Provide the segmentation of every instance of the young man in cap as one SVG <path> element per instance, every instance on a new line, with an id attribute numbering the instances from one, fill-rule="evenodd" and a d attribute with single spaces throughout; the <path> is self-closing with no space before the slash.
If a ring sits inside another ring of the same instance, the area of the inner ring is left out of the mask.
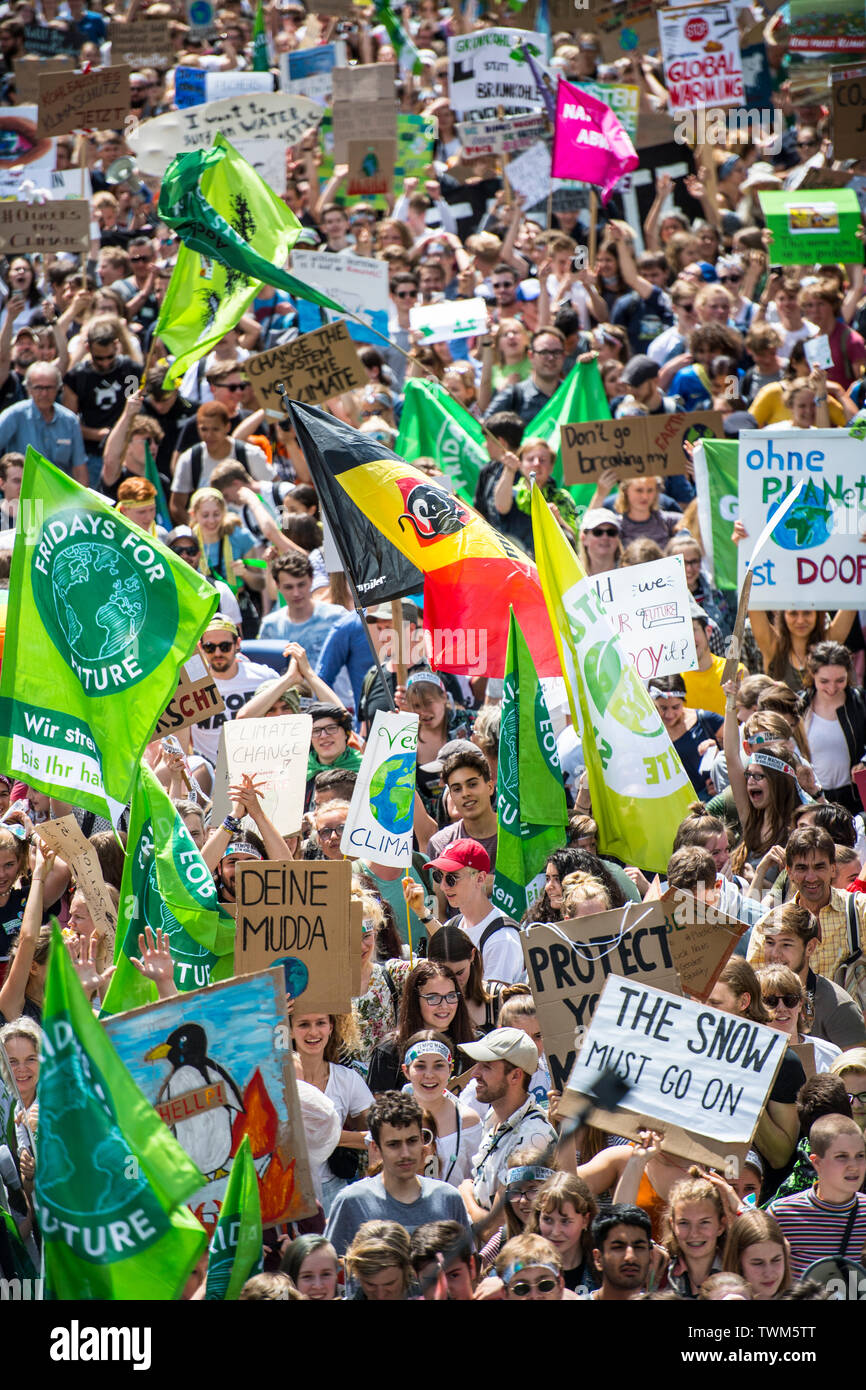
<path id="1" fill-rule="evenodd" d="M 225 705 L 225 710 L 193 726 L 193 747 L 215 766 L 219 745 L 219 731 L 222 725 L 233 718 L 265 680 L 273 676 L 272 667 L 250 661 L 240 650 L 240 637 L 236 624 L 218 614 L 210 622 L 200 641 L 200 647 Z"/>
<path id="2" fill-rule="evenodd" d="M 473 1070 L 478 1100 L 491 1106 L 484 1122 L 481 1146 L 473 1158 L 473 1176 L 460 1184 L 460 1191 L 472 1221 L 481 1220 L 492 1210 L 499 1188 L 503 1185 L 508 1155 L 518 1149 L 544 1150 L 556 1137 L 555 1131 L 529 1091 L 530 1080 L 538 1065 L 538 1048 L 523 1029 L 508 1027 L 495 1029 L 480 1041 L 461 1045 L 460 1049 L 476 1064 Z"/>
<path id="3" fill-rule="evenodd" d="M 434 883 L 439 887 L 449 907 L 458 913 L 449 919 L 449 925 L 455 925 L 466 933 L 482 957 L 482 972 L 485 979 L 501 980 L 505 983 L 525 982 L 527 977 L 517 924 L 491 905 L 487 890 L 487 878 L 491 870 L 490 859 L 483 845 L 470 838 L 453 841 L 440 856 L 428 864 Z"/>

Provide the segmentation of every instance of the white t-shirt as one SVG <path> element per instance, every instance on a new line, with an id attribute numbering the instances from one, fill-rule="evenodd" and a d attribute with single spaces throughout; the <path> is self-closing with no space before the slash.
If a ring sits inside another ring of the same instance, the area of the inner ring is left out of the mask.
<path id="1" fill-rule="evenodd" d="M 329 1075 L 324 1094 L 331 1100 L 334 1105 L 340 1120 L 341 1128 L 345 1127 L 346 1119 L 351 1115 L 358 1115 L 369 1109 L 375 1098 L 361 1077 L 354 1070 L 338 1064 L 331 1063 L 329 1067 Z M 324 1183 L 334 1176 L 325 1161 L 315 1175 L 317 1185 Z"/>
<path id="2" fill-rule="evenodd" d="M 192 739 L 194 749 L 215 765 L 219 746 L 220 732 L 222 725 L 232 719 L 249 700 L 261 683 L 274 677 L 275 673 L 270 666 L 252 662 L 241 653 L 238 657 L 238 672 L 233 678 L 226 680 L 215 677 L 215 684 L 226 705 L 225 711 L 215 715 L 193 726 Z"/>
<path id="3" fill-rule="evenodd" d="M 524 983 L 528 980 L 519 933 L 515 928 L 504 927 L 489 938 L 482 951 L 482 971 L 484 979 L 498 980 L 507 983 Z M 485 929 L 502 915 L 497 907 L 492 909 L 479 924 L 469 927 L 462 916 L 458 925 L 470 938 L 474 946 L 478 947 Z"/>
<path id="4" fill-rule="evenodd" d="M 821 787 L 834 789 L 845 786 L 851 781 L 851 760 L 845 735 L 838 718 L 828 720 L 818 715 L 814 710 L 809 710 L 806 721 L 806 729 L 814 770 Z"/>
<path id="5" fill-rule="evenodd" d="M 180 454 L 171 485 L 171 491 L 183 495 L 189 495 L 193 490 L 192 457 L 192 448 Z M 272 476 L 271 468 L 263 451 L 255 445 L 243 440 L 246 465 L 251 476 L 259 481 L 269 481 Z M 235 450 L 223 460 L 214 459 L 205 448 L 202 455 L 200 475 L 197 484 L 197 489 L 209 485 L 210 477 L 219 462 L 224 462 L 237 457 Z"/>

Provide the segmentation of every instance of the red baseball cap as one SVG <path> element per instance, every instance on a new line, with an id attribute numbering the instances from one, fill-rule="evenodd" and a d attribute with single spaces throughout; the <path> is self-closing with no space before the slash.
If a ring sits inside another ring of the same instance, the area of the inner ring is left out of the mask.
<path id="1" fill-rule="evenodd" d="M 483 845 L 471 838 L 464 838 L 451 842 L 437 859 L 430 861 L 426 867 L 447 872 L 455 872 L 467 867 L 486 873 L 490 872 L 491 867 L 489 855 Z"/>

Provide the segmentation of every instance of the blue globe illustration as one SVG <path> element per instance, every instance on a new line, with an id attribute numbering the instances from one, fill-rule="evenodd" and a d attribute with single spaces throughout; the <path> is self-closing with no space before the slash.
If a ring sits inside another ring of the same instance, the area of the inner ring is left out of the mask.
<path id="1" fill-rule="evenodd" d="M 389 758 L 378 767 L 371 781 L 369 803 L 375 819 L 388 832 L 395 835 L 403 833 L 411 827 L 416 775 L 415 753 L 410 752 Z"/>
<path id="2" fill-rule="evenodd" d="M 286 991 L 294 1001 L 306 990 L 309 980 L 309 973 L 308 968 L 302 960 L 292 956 L 287 956 L 271 962 L 275 965 L 279 965 L 283 967 Z"/>
<path id="3" fill-rule="evenodd" d="M 829 538 L 833 531 L 834 509 L 832 504 L 816 491 L 814 487 L 810 484 L 774 532 L 773 539 L 780 548 L 790 551 L 799 551 L 823 545 Z M 768 507 L 768 520 L 778 511 L 784 498 Z"/>

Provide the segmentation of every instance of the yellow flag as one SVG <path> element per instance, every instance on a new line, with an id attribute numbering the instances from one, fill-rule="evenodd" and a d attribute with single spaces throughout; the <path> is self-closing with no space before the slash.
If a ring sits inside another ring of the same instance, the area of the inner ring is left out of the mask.
<path id="1" fill-rule="evenodd" d="M 599 850 L 646 870 L 665 872 L 677 828 L 696 795 L 650 697 L 613 630 L 602 603 L 537 487 L 532 488 L 531 511 L 536 562 L 567 686 L 571 711 L 587 768 L 593 813 L 599 829 Z"/>

